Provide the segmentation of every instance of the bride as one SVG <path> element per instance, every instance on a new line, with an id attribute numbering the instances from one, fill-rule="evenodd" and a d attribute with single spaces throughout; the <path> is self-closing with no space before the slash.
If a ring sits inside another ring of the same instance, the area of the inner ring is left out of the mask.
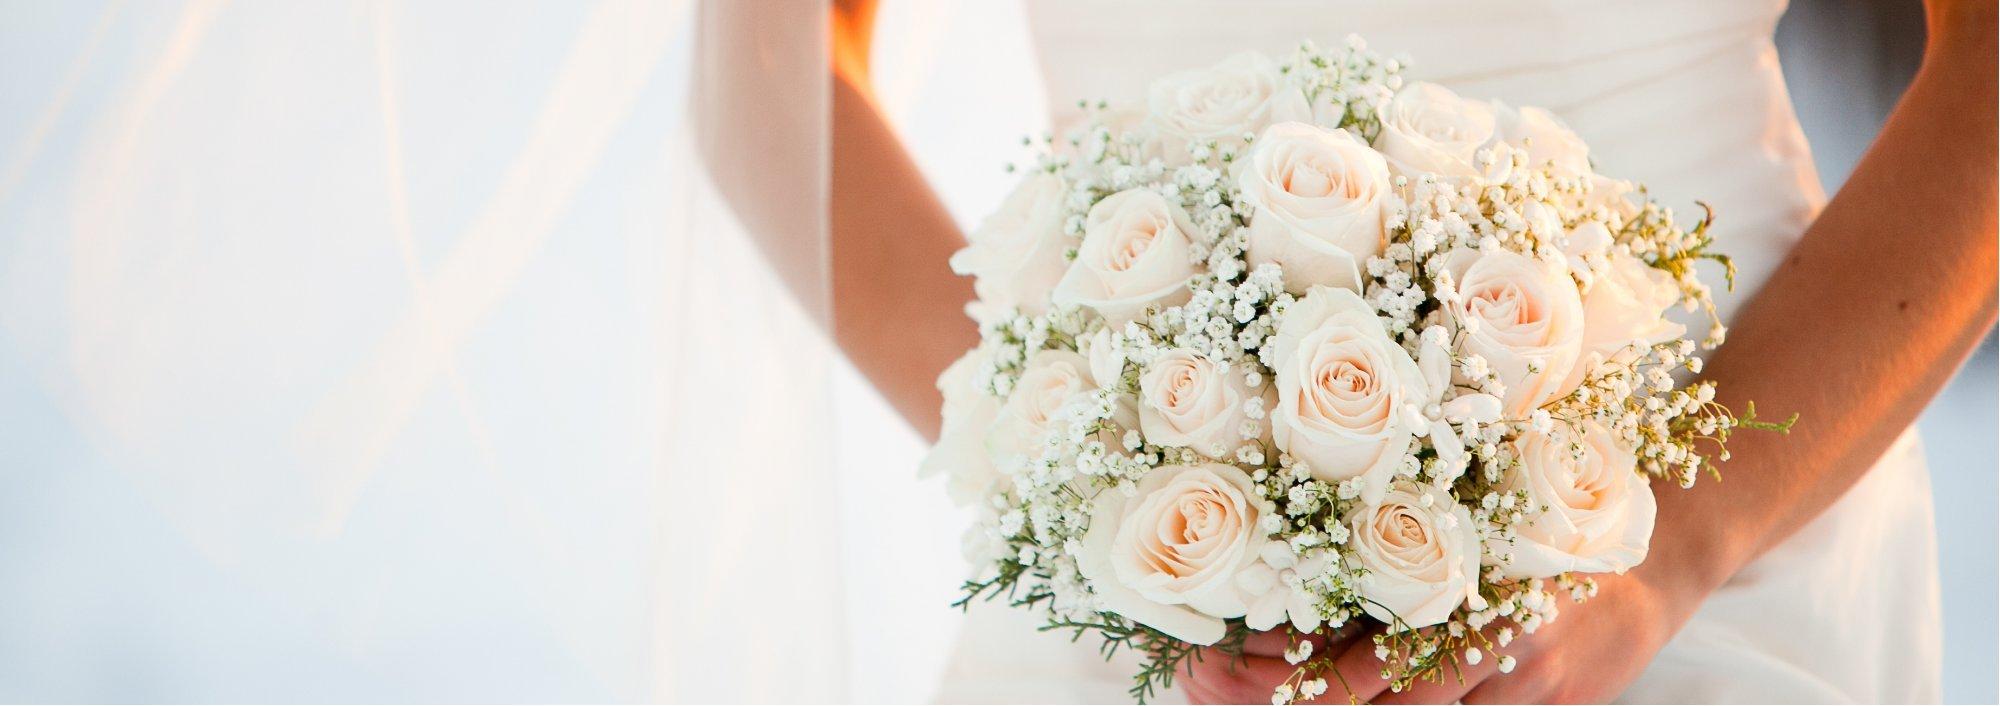
<path id="1" fill-rule="evenodd" d="M 1722 217 L 1715 232 L 1742 269 L 1734 294 L 1718 298 L 1732 333 L 1705 373 L 1735 398 L 1801 414 L 1790 437 L 1746 436 L 1733 445 L 1725 482 L 1659 495 L 1658 527 L 1650 559 L 1629 574 L 1604 579 L 1602 595 L 1518 644 L 1519 669 L 1497 680 L 1491 660 L 1458 679 L 1388 694 L 1366 634 L 1327 635 L 1319 647 L 1342 651 L 1338 670 L 1357 697 L 1380 702 L 1703 701 L 1936 701 L 1940 658 L 1937 571 L 1927 473 L 1911 423 L 1995 319 L 1994 4 L 1989 0 L 1929 0 L 1926 63 L 1865 159 L 1831 201 L 1822 194 L 1782 82 L 1771 37 L 1784 0 L 1491 3 L 1463 0 L 1363 3 L 1137 4 L 1094 0 L 1029 3 L 1028 16 L 1052 106 L 1089 98 L 1135 107 L 1148 79 L 1252 49 L 1279 53 L 1298 40 L 1363 35 L 1375 49 L 1416 59 L 1416 75 L 1468 94 L 1550 107 L 1573 126 L 1606 170 L 1647 183 L 1669 205 L 1708 196 Z M 831 232 L 835 330 L 840 344 L 904 416 L 929 436 L 937 432 L 935 374 L 977 340 L 960 311 L 972 288 L 945 266 L 961 234 L 871 103 L 868 60 L 873 0 L 841 0 L 835 10 Z M 1058 636 L 1036 633 L 1017 611 L 974 609 L 946 680 L 946 700 L 1122 701 L 1128 670 Z M 1179 681 L 1191 701 L 1260 702 L 1291 667 L 1254 642 L 1246 664 L 1226 670 L 1214 659 Z M 1079 117 L 1058 111 L 1058 128 Z"/>

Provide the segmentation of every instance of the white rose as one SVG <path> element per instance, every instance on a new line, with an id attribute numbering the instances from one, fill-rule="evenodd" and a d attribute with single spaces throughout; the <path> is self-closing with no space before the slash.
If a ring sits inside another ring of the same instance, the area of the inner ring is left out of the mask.
<path id="1" fill-rule="evenodd" d="M 1378 503 L 1356 509 L 1347 520 L 1350 529 L 1349 558 L 1366 571 L 1356 586 L 1367 614 L 1386 623 L 1399 619 L 1407 628 L 1420 628 L 1443 623 L 1460 605 L 1470 603 L 1473 610 L 1484 609 L 1485 603 L 1477 594 L 1481 547 L 1468 510 L 1456 500 L 1440 495 L 1427 505 L 1420 500 L 1424 494 L 1438 492 L 1406 480 L 1398 480 Z"/>
<path id="2" fill-rule="evenodd" d="M 1579 434 L 1560 424 L 1549 435 L 1529 431 L 1513 442 L 1520 464 L 1509 470 L 1502 484 L 1507 491 L 1526 491 L 1530 510 L 1526 522 L 1515 524 L 1516 541 L 1490 540 L 1493 554 L 1512 557 L 1500 567 L 1512 578 L 1543 578 L 1566 572 L 1622 572 L 1639 564 L 1646 556 L 1655 518 L 1656 504 L 1648 480 L 1637 471 L 1637 458 L 1600 425 L 1588 422 Z"/>
<path id="3" fill-rule="evenodd" d="M 981 350 L 975 349 L 959 359 L 940 375 L 936 384 L 943 396 L 942 423 L 939 438 L 920 465 L 920 476 L 945 475 L 947 495 L 960 507 L 976 503 L 991 490 L 1000 477 L 986 449 L 985 439 L 1000 407 L 1000 399 L 974 386 L 974 370 L 985 361 Z"/>
<path id="4" fill-rule="evenodd" d="M 1221 458 L 1244 442 L 1240 429 L 1248 419 L 1244 403 L 1253 398 L 1264 398 L 1263 408 L 1270 409 L 1274 396 L 1267 385 L 1255 390 L 1247 383 L 1241 366 L 1223 374 L 1213 361 L 1188 349 L 1173 349 L 1163 354 L 1146 367 L 1140 378 L 1139 411 L 1141 430 L 1149 442 L 1161 445 L 1190 447 L 1203 454 Z"/>
<path id="5" fill-rule="evenodd" d="M 1261 54 L 1247 52 L 1233 56 L 1213 67 L 1176 73 L 1153 81 L 1148 90 L 1149 123 L 1160 144 L 1164 158 L 1171 163 L 1185 163 L 1190 160 L 1189 145 L 1215 142 L 1218 149 L 1241 148 L 1246 135 L 1253 134 L 1276 122 L 1312 120 L 1312 113 L 1301 90 L 1285 83 L 1276 63 Z"/>
<path id="6" fill-rule="evenodd" d="M 1498 248 L 1482 250 L 1460 248 L 1445 255 L 1445 266 L 1454 281 L 1458 299 L 1448 307 L 1459 328 L 1469 331 L 1461 352 L 1482 356 L 1503 384 L 1502 407 L 1509 416 L 1522 417 L 1544 402 L 1567 391 L 1565 383 L 1580 354 L 1584 324 L 1582 302 L 1575 283 L 1565 265 Z"/>
<path id="7" fill-rule="evenodd" d="M 1266 541 L 1258 525 L 1260 511 L 1252 480 L 1239 468 L 1224 464 L 1162 466 L 1139 480 L 1133 498 L 1116 489 L 1102 491 L 1093 499 L 1094 507 L 1077 561 L 1079 570 L 1105 609 L 1189 643 L 1208 646 L 1224 635 L 1224 619 L 1244 617 L 1248 608 L 1236 575 L 1258 559 L 1258 548 Z"/>
<path id="8" fill-rule="evenodd" d="M 1529 166 L 1537 167 L 1552 163 L 1557 169 L 1573 174 L 1586 174 L 1590 172 L 1587 145 L 1576 133 L 1552 113 L 1542 108 L 1532 107 L 1513 108 L 1495 100 L 1493 105 L 1499 139 L 1527 153 Z"/>
<path id="9" fill-rule="evenodd" d="M 1361 264 L 1382 251 L 1383 212 L 1391 186 L 1387 164 L 1381 155 L 1344 130 L 1329 130 L 1302 123 L 1282 123 L 1266 129 L 1245 160 L 1239 161 L 1235 176 L 1242 201 L 1255 207 L 1250 226 L 1247 258 L 1252 266 L 1271 262 L 1281 266 L 1287 290 L 1299 293 L 1316 284 L 1359 290 Z"/>
<path id="10" fill-rule="evenodd" d="M 983 303 L 1003 309 L 1016 308 L 1035 316 L 1046 312 L 1051 291 L 1068 267 L 1064 254 L 1072 242 L 1063 232 L 1063 203 L 1067 192 L 1059 177 L 1039 172 L 1026 178 L 984 222 L 969 235 L 969 246 L 954 254 L 949 262 L 956 273 L 975 277 L 975 290 Z"/>
<path id="11" fill-rule="evenodd" d="M 1641 207 L 1634 199 L 1638 189 L 1631 182 L 1598 175 L 1593 175 L 1590 181 L 1592 185 L 1591 190 L 1584 200 L 1584 206 L 1591 209 L 1602 208 L 1625 219 L 1633 218 L 1640 213 Z"/>
<path id="12" fill-rule="evenodd" d="M 1287 621 L 1300 633 L 1313 633 L 1324 623 L 1318 607 L 1319 598 L 1307 583 L 1325 574 L 1335 555 L 1331 552 L 1315 552 L 1303 559 L 1298 558 L 1289 546 L 1281 542 L 1267 542 L 1261 549 L 1262 561 L 1250 564 L 1237 575 L 1236 583 L 1248 602 L 1248 611 L 1244 617 L 1246 627 L 1256 631 L 1269 630 Z"/>
<path id="13" fill-rule="evenodd" d="M 1424 173 L 1433 173 L 1446 177 L 1470 177 L 1479 174 L 1472 163 L 1477 150 L 1488 142 L 1495 133 L 1495 118 L 1491 106 L 1486 103 L 1465 99 L 1436 84 L 1413 81 L 1378 109 L 1381 128 L 1374 145 L 1382 152 L 1395 172 L 1413 179 Z"/>
<path id="14" fill-rule="evenodd" d="M 1083 337 L 1079 342 L 1080 350 L 1088 359 L 1091 375 L 1101 388 L 1115 388 L 1120 383 L 1127 360 L 1124 351 L 1113 342 L 1114 334 L 1109 328 L 1103 328 Z"/>
<path id="15" fill-rule="evenodd" d="M 1428 431 L 1421 418 L 1409 410 L 1421 408 L 1435 397 L 1421 371 L 1405 350 L 1390 338 L 1375 310 L 1352 291 L 1319 287 L 1287 307 L 1271 342 L 1279 403 L 1271 415 L 1275 445 L 1307 464 L 1313 476 L 1330 483 L 1358 477 L 1365 497 L 1378 498 L 1399 464 L 1409 452 L 1416 435 Z"/>
<path id="16" fill-rule="evenodd" d="M 1600 257 L 1608 251 L 1613 242 L 1613 238 L 1606 226 L 1598 221 L 1592 220 L 1581 223 L 1566 232 L 1566 244 L 1563 250 L 1574 270 L 1578 265 Z"/>
<path id="17" fill-rule="evenodd" d="M 1584 328 L 1579 360 L 1567 378 L 1564 389 L 1573 389 L 1588 374 L 1607 361 L 1619 362 L 1631 360 L 1644 353 L 1649 346 L 1682 337 L 1686 326 L 1667 319 L 1666 312 L 1677 303 L 1680 293 L 1673 276 L 1629 254 L 1611 253 L 1595 265 L 1590 290 L 1583 297 Z"/>
<path id="18" fill-rule="evenodd" d="M 1075 352 L 1044 349 L 1031 356 L 1019 379 L 998 411 L 987 437 L 987 449 L 996 466 L 1004 470 L 1014 469 L 1040 456 L 1057 413 L 1076 396 L 1095 389 L 1087 361 Z"/>
<path id="19" fill-rule="evenodd" d="M 1114 327 L 1137 319 L 1149 305 L 1171 306 L 1184 303 L 1191 294 L 1187 281 L 1197 272 L 1190 258 L 1190 246 L 1195 227 L 1183 209 L 1166 201 L 1159 193 L 1144 189 L 1131 189 L 1103 198 L 1087 214 L 1083 241 L 1076 258 L 1055 288 L 1055 304 L 1086 306 L 1096 311 Z"/>

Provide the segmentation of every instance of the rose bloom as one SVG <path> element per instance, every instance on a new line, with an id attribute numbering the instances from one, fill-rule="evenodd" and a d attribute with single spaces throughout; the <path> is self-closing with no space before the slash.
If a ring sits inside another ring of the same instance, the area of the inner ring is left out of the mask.
<path id="1" fill-rule="evenodd" d="M 1604 208 L 1607 216 L 1614 215 L 1624 219 L 1636 217 L 1641 211 L 1641 206 L 1635 198 L 1638 194 L 1637 187 L 1631 182 L 1593 174 L 1590 180 L 1591 190 L 1584 200 L 1584 206 L 1589 209 Z"/>
<path id="2" fill-rule="evenodd" d="M 1497 138 L 1527 152 L 1529 166 L 1537 167 L 1551 163 L 1559 170 L 1572 174 L 1590 174 L 1587 145 L 1579 136 L 1554 114 L 1542 108 L 1532 107 L 1513 108 L 1495 100 L 1492 107 L 1496 118 Z"/>
<path id="3" fill-rule="evenodd" d="M 1399 619 L 1407 628 L 1420 628 L 1442 623 L 1461 605 L 1470 602 L 1475 611 L 1485 606 L 1477 594 L 1480 559 L 1479 541 L 1468 510 L 1454 499 L 1405 479 L 1393 484 L 1379 502 L 1355 509 L 1347 520 L 1351 533 L 1348 542 L 1350 560 L 1366 571 L 1356 586 L 1367 614 L 1386 623 Z M 1424 493 L 1438 493 L 1428 508 L 1420 501 Z"/>
<path id="4" fill-rule="evenodd" d="M 1190 259 L 1191 236 L 1197 231 L 1185 211 L 1154 191 L 1133 188 L 1101 199 L 1087 214 L 1083 241 L 1072 264 L 1056 286 L 1053 299 L 1056 304 L 1086 306 L 1096 311 L 1114 328 L 1140 317 L 1149 305 L 1172 306 L 1185 302 L 1191 295 L 1187 282 L 1197 271 Z"/>
<path id="5" fill-rule="evenodd" d="M 1059 177 L 1039 172 L 1028 177 L 1005 199 L 998 211 L 989 216 L 969 237 L 970 244 L 952 256 L 950 263 L 956 273 L 975 277 L 975 290 L 983 303 L 1002 309 L 1017 308 L 1031 315 L 1046 313 L 1050 293 L 1069 265 L 1064 255 L 1071 242 L 1062 229 L 1065 188 Z"/>
<path id="6" fill-rule="evenodd" d="M 963 506 L 975 503 L 990 490 L 1000 477 L 987 452 L 985 440 L 1000 408 L 999 399 L 973 386 L 973 371 L 982 361 L 982 351 L 975 348 L 945 370 L 937 380 L 937 387 L 944 397 L 941 428 L 938 440 L 920 464 L 920 476 L 943 474 L 946 478 L 947 494 L 955 504 Z"/>
<path id="7" fill-rule="evenodd" d="M 1614 240 L 1608 228 L 1602 222 L 1591 220 L 1580 223 L 1566 231 L 1567 241 L 1563 251 L 1574 269 L 1589 268 L 1589 261 L 1600 259 L 1607 253 Z"/>
<path id="8" fill-rule="evenodd" d="M 1107 328 L 1103 328 L 1081 338 L 1078 342 L 1081 353 L 1087 358 L 1091 375 L 1100 387 L 1115 387 L 1122 377 L 1126 362 L 1125 353 L 1113 344 L 1111 331 Z"/>
<path id="9" fill-rule="evenodd" d="M 1273 262 L 1281 266 L 1287 290 L 1298 294 L 1317 284 L 1360 290 L 1360 265 L 1383 248 L 1383 212 L 1391 186 L 1388 167 L 1382 156 L 1346 131 L 1326 129 L 1303 123 L 1282 123 L 1266 129 L 1245 160 L 1238 162 L 1235 175 L 1241 200 L 1255 207 L 1250 225 L 1247 259 L 1252 266 Z"/>
<path id="10" fill-rule="evenodd" d="M 1396 173 L 1413 179 L 1424 173 L 1434 173 L 1447 178 L 1470 177 L 1478 174 L 1473 163 L 1476 152 L 1495 135 L 1496 123 L 1491 105 L 1462 98 L 1449 90 L 1432 83 L 1414 82 L 1407 85 L 1377 110 L 1382 127 L 1374 143 Z"/>
<path id="11" fill-rule="evenodd" d="M 1225 619 L 1243 617 L 1249 607 L 1237 581 L 1238 573 L 1258 559 L 1258 548 L 1267 540 L 1257 525 L 1261 514 L 1252 481 L 1241 469 L 1223 463 L 1159 467 L 1137 482 L 1132 498 L 1115 488 L 1098 493 L 1078 561 L 1079 572 L 1088 581 L 1102 608 L 1198 646 L 1213 644 L 1225 634 Z"/>
<path id="12" fill-rule="evenodd" d="M 1263 544 L 1261 561 L 1249 564 L 1237 575 L 1236 584 L 1245 597 L 1249 609 L 1243 617 L 1246 627 L 1256 631 L 1269 630 L 1286 621 L 1298 632 L 1309 633 L 1317 631 L 1325 621 L 1319 612 L 1319 597 L 1304 581 L 1322 575 L 1334 560 L 1335 552 L 1317 550 L 1301 560 L 1286 543 L 1273 541 Z"/>
<path id="13" fill-rule="evenodd" d="M 1309 121 L 1313 115 L 1300 89 L 1285 84 L 1276 63 L 1259 53 L 1247 52 L 1233 56 L 1213 67 L 1180 72 L 1159 79 L 1150 84 L 1148 96 L 1149 121 L 1166 162 L 1178 164 L 1189 162 L 1188 145 L 1214 142 L 1219 149 L 1240 148 L 1246 135 L 1253 134 L 1274 123 L 1286 121 Z"/>
<path id="14" fill-rule="evenodd" d="M 1009 469 L 1040 456 L 1053 419 L 1058 411 L 1074 397 L 1096 389 L 1086 358 L 1074 352 L 1059 350 L 1043 350 L 1033 354 L 1008 397 L 998 410 L 987 437 L 987 452 L 1001 469 Z"/>
<path id="15" fill-rule="evenodd" d="M 1503 249 L 1480 250 L 1461 248 L 1445 254 L 1445 265 L 1454 283 L 1459 300 L 1449 305 L 1450 314 L 1461 330 L 1469 330 L 1461 352 L 1482 356 L 1503 384 L 1502 407 L 1508 415 L 1519 417 L 1570 389 L 1564 386 L 1581 352 L 1584 324 L 1582 301 L 1566 266 Z"/>
<path id="16" fill-rule="evenodd" d="M 1635 359 L 1654 345 L 1680 338 L 1686 331 L 1685 326 L 1667 318 L 1667 312 L 1679 301 L 1680 291 L 1672 275 L 1628 254 L 1610 253 L 1593 270 L 1593 280 L 1589 290 L 1583 297 L 1584 329 L 1579 362 L 1568 377 L 1567 387 L 1573 388 L 1589 373 L 1606 362 L 1622 363 Z"/>
<path id="17" fill-rule="evenodd" d="M 1637 471 L 1637 458 L 1604 427 L 1588 421 L 1578 431 L 1560 423 L 1548 435 L 1529 431 L 1511 443 L 1520 461 L 1502 480 L 1507 491 L 1526 491 L 1529 508 L 1526 522 L 1517 524 L 1515 541 L 1489 540 L 1493 554 L 1512 558 L 1500 565 L 1504 573 L 1511 578 L 1543 578 L 1566 572 L 1624 572 L 1645 559 L 1657 509 L 1648 480 Z"/>
<path id="18" fill-rule="evenodd" d="M 1278 401 L 1271 416 L 1275 445 L 1306 464 L 1314 477 L 1332 483 L 1352 478 L 1360 478 L 1364 497 L 1379 497 L 1398 465 L 1408 455 L 1416 435 L 1426 430 L 1413 424 L 1406 407 L 1421 407 L 1434 397 L 1424 377 L 1407 352 L 1390 338 L 1375 310 L 1350 290 L 1318 287 L 1286 308 L 1272 342 Z"/>
<path id="19" fill-rule="evenodd" d="M 1248 419 L 1244 403 L 1253 398 L 1265 398 L 1264 408 L 1269 409 L 1274 396 L 1267 385 L 1255 390 L 1245 381 L 1244 368 L 1238 366 L 1223 374 L 1214 362 L 1188 349 L 1173 349 L 1163 354 L 1146 367 L 1139 380 L 1139 415 L 1142 432 L 1148 442 L 1161 445 L 1189 447 L 1209 456 L 1221 458 L 1244 441 L 1240 429 Z"/>

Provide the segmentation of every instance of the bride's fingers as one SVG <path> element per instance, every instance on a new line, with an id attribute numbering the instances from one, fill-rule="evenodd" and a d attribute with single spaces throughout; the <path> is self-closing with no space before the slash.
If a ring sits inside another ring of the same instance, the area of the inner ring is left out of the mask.
<path id="1" fill-rule="evenodd" d="M 1371 701 L 1387 691 L 1388 681 L 1382 677 L 1383 662 L 1375 654 L 1376 646 L 1373 638 L 1382 631 L 1378 628 L 1369 630 L 1347 643 L 1333 664 L 1333 670 L 1338 675 L 1326 675 L 1329 686 L 1329 696 L 1348 695 L 1359 701 Z M 1344 687 L 1349 694 L 1335 694 Z"/>
<path id="2" fill-rule="evenodd" d="M 1456 670 L 1445 666 L 1441 681 L 1435 683 L 1419 680 L 1402 692 L 1390 692 L 1379 695 L 1371 702 L 1381 704 L 1447 704 L 1460 701 L 1497 672 L 1496 660 L 1490 655 L 1486 655 L 1479 665 L 1467 665 L 1461 662 Z"/>
<path id="3" fill-rule="evenodd" d="M 1277 629 L 1250 633 L 1243 645 L 1243 654 L 1271 657 L 1280 657 L 1297 646 L 1302 637 L 1311 643 L 1315 654 L 1323 654 L 1329 649 L 1338 648 L 1360 632 L 1359 626 L 1352 623 L 1339 629 L 1302 635 L 1282 626 Z"/>
<path id="4" fill-rule="evenodd" d="M 1282 658 L 1285 653 L 1294 649 L 1301 639 L 1311 643 L 1316 656 L 1334 655 L 1337 660 L 1353 646 L 1366 646 L 1363 656 L 1372 661 L 1372 636 L 1375 631 L 1357 622 L 1333 631 L 1300 635 L 1284 629 L 1251 633 L 1245 639 L 1240 658 L 1211 648 L 1202 652 L 1199 660 L 1190 660 L 1184 670 L 1184 689 L 1191 700 L 1200 703 L 1261 703 L 1269 700 L 1275 688 L 1295 676 L 1299 667 Z M 1337 685 L 1337 677 L 1324 673 L 1329 685 L 1328 693 L 1308 702 L 1347 703 L 1349 694 Z M 1368 684 L 1366 692 L 1357 692 L 1354 697 L 1361 700 L 1381 691 L 1381 686 Z M 1380 672 L 1379 662 L 1369 662 L 1367 668 L 1371 675 Z M 1380 682 L 1378 673 L 1373 680 Z"/>
<path id="5" fill-rule="evenodd" d="M 1461 697 L 1462 702 L 1468 704 L 1489 704 L 1571 702 L 1560 694 L 1553 693 L 1553 689 L 1565 679 L 1558 657 L 1545 652 L 1537 655 L 1519 655 L 1522 666 L 1503 677 L 1486 680 Z M 1569 674 L 1568 678 L 1575 678 L 1576 674 Z"/>
<path id="6" fill-rule="evenodd" d="M 1195 677 L 1191 668 L 1187 674 L 1182 674 L 1176 682 L 1190 704 L 1218 704 L 1226 701 L 1219 695 L 1214 693 L 1211 687 Z"/>
<path id="7" fill-rule="evenodd" d="M 1261 703 L 1268 702 L 1274 689 L 1292 676 L 1296 668 L 1282 659 L 1247 655 L 1237 658 L 1219 654 L 1212 654 L 1197 662 L 1190 662 L 1186 669 L 1187 688 L 1191 696 L 1199 700 L 1221 703 Z"/>
<path id="8" fill-rule="evenodd" d="M 1286 630 L 1277 630 L 1254 632 L 1246 637 L 1242 650 L 1244 654 L 1266 657 L 1280 657 L 1299 643 L 1299 637 Z M 1315 650 L 1324 646 L 1325 640 L 1316 635 L 1306 637 L 1313 642 Z"/>

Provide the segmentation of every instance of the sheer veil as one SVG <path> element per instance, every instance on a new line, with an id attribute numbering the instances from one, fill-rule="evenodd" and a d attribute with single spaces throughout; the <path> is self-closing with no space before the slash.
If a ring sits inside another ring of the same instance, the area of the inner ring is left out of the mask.
<path id="1" fill-rule="evenodd" d="M 840 494 L 832 474 L 825 252 L 826 12 L 812 2 L 604 2 L 497 7 L 476 3 L 230 3 L 14 3 L 0 14 L 0 250 L 0 557 L 0 697 L 9 700 L 831 700 L 850 693 Z"/>

